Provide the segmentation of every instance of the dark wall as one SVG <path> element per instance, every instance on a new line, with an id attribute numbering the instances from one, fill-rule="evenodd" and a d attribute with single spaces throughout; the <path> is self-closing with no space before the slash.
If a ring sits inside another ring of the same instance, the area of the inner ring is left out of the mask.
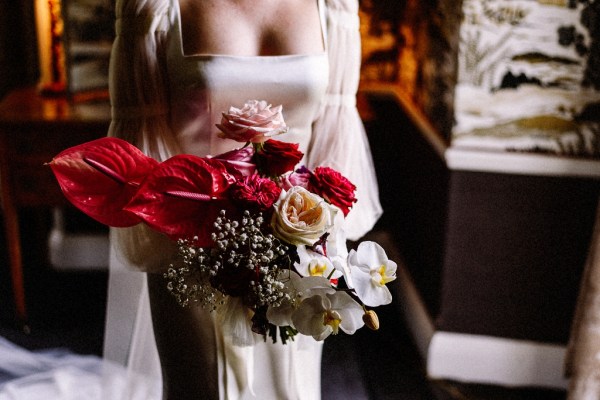
<path id="1" fill-rule="evenodd" d="M 409 272 L 430 315 L 437 315 L 440 307 L 440 292 L 447 213 L 448 187 L 449 173 L 443 160 L 420 133 L 419 129 L 403 108 L 391 97 L 371 95 L 367 98 L 376 115 L 374 119 L 366 125 L 378 177 L 381 201 L 385 213 L 378 224 L 378 228 L 390 232 Z"/>
<path id="2" fill-rule="evenodd" d="M 541 176 L 463 171 L 452 171 L 450 180 L 447 223 L 440 302 L 442 306 L 436 320 L 436 328 L 445 331 L 484 335 L 562 344 L 567 342 L 581 278 L 591 238 L 600 188 L 600 182 L 595 179 L 558 176 Z"/>
<path id="3" fill-rule="evenodd" d="M 36 40 L 34 7 L 33 0 L 0 0 L 0 97 L 4 96 L 10 90 L 23 85 L 32 84 L 36 82 L 38 75 L 37 48 Z"/>

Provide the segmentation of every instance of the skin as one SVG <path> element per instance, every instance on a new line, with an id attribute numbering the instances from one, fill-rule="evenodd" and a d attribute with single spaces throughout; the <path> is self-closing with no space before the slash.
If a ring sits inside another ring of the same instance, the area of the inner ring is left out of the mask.
<path id="1" fill-rule="evenodd" d="M 208 54 L 248 56 L 302 54 L 312 54 L 324 51 L 324 44 L 316 0 L 179 0 L 181 12 L 184 55 Z"/>
<path id="2" fill-rule="evenodd" d="M 209 54 L 218 55 L 249 56 L 316 54 L 323 52 L 325 48 L 316 0 L 180 0 L 183 48 L 185 55 Z M 160 274 L 148 274 L 148 281 L 154 330 L 163 374 L 163 398 L 169 400 L 180 400 L 195 399 L 218 400 L 216 340 L 210 314 L 200 307 L 181 308 L 166 289 L 166 282 Z"/>

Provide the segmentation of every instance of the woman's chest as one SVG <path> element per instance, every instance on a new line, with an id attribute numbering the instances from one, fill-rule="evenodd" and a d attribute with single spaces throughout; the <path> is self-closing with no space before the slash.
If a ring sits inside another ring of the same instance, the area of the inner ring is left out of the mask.
<path id="1" fill-rule="evenodd" d="M 306 149 L 312 132 L 311 125 L 317 116 L 328 85 L 329 71 L 327 55 L 323 54 L 312 56 L 257 57 L 239 57 L 217 56 L 186 57 L 182 60 L 176 56 L 168 63 L 172 127 L 181 141 L 182 147 L 188 152 L 201 155 L 218 153 L 227 150 L 234 145 L 216 137 L 215 125 L 220 122 L 221 113 L 227 111 L 231 106 L 240 107 L 248 100 L 264 100 L 273 105 L 282 105 L 284 117 L 291 131 L 281 139 L 300 143 L 302 148 Z"/>
<path id="2" fill-rule="evenodd" d="M 178 9 L 182 51 L 183 55 L 227 55 L 250 56 L 270 55 L 315 54 L 323 52 L 325 48 L 323 30 L 322 8 L 316 0 L 172 0 Z"/>

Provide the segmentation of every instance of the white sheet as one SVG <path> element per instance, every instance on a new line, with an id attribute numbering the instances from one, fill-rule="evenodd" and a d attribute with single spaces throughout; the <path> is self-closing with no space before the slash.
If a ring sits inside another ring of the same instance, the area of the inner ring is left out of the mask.
<path id="1" fill-rule="evenodd" d="M 4 338 L 0 337 L 0 400 L 107 400 L 113 397 L 111 393 L 118 393 L 122 391 L 129 378 L 124 367 L 107 362 L 96 356 L 76 354 L 64 349 L 49 349 L 38 351 L 30 351 L 14 344 Z M 134 386 L 136 392 L 132 394 L 132 399 L 147 400 L 160 400 L 160 385 L 142 380 L 138 377 Z"/>

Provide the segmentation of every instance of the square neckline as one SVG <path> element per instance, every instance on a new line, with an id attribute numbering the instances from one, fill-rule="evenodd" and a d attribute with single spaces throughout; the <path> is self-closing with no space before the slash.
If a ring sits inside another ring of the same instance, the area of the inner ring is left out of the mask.
<path id="1" fill-rule="evenodd" d="M 325 0 L 317 0 L 317 4 L 319 15 L 321 30 L 322 45 L 324 50 L 320 52 L 310 53 L 285 54 L 273 55 L 245 55 L 223 54 L 212 54 L 208 53 L 190 54 L 185 54 L 183 47 L 183 34 L 181 22 L 181 13 L 179 0 L 172 0 L 176 9 L 176 16 L 178 48 L 179 53 L 182 58 L 191 60 L 198 59 L 230 58 L 233 59 L 262 59 L 266 60 L 273 59 L 278 59 L 310 57 L 321 57 L 327 55 L 328 50 L 327 45 L 327 36 L 325 10 Z"/>

